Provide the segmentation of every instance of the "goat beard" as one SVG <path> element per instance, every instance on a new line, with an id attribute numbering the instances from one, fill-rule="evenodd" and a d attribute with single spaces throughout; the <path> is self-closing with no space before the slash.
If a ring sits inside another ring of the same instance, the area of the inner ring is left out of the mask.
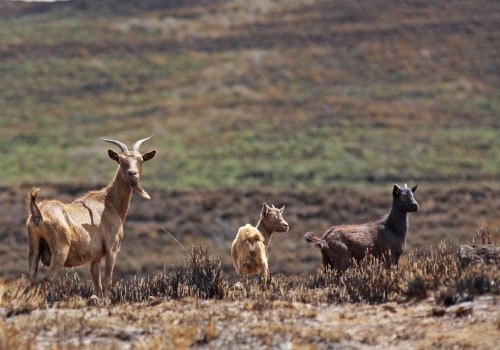
<path id="1" fill-rule="evenodd" d="M 143 197 L 147 199 L 150 199 L 150 197 L 148 193 L 138 184 L 134 184 L 132 187 L 134 191 Z"/>

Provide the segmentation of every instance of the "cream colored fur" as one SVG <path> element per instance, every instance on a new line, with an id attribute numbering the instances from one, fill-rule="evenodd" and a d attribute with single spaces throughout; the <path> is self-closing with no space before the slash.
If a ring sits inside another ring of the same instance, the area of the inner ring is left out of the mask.
<path id="1" fill-rule="evenodd" d="M 284 232 L 288 231 L 289 226 L 283 217 L 284 206 L 279 209 L 263 203 L 259 220 L 256 227 L 250 224 L 240 227 L 230 249 L 234 267 L 238 275 L 242 278 L 253 275 L 260 275 L 262 283 L 266 284 L 269 276 L 268 259 L 268 254 L 267 250 L 271 237 L 274 232 Z"/>

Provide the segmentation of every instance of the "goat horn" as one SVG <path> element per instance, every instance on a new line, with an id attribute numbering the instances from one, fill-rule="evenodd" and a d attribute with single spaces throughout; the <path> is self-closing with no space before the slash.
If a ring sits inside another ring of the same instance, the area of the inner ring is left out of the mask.
<path id="1" fill-rule="evenodd" d="M 139 148 L 141 144 L 145 141 L 149 140 L 153 135 L 150 136 L 146 138 L 142 139 L 141 139 L 135 142 L 132 149 L 134 150 L 132 151 L 139 151 Z"/>
<path id="2" fill-rule="evenodd" d="M 102 137 L 101 138 L 103 141 L 111 143 L 116 145 L 120 148 L 122 152 L 127 152 L 128 150 L 127 146 L 123 143 L 117 140 L 107 139 L 106 139 Z"/>

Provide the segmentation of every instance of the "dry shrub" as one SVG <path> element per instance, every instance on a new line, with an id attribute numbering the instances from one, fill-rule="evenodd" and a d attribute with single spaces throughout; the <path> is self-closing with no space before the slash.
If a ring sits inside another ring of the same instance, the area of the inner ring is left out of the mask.
<path id="1" fill-rule="evenodd" d="M 25 313 L 29 313 L 33 310 L 40 308 L 44 306 L 44 297 L 39 288 L 31 289 L 27 288 L 28 283 L 24 276 L 22 278 L 12 283 L 8 283 L 5 281 L 0 281 L 0 305 L 5 311 L 6 317 L 9 317 Z"/>
<path id="2" fill-rule="evenodd" d="M 469 266 L 462 270 L 445 284 L 441 286 L 435 295 L 436 301 L 437 303 L 445 306 L 449 306 L 461 302 L 473 300 L 475 295 L 489 294 L 500 295 L 500 289 L 499 285 L 500 281 L 500 275 L 497 265 L 483 265 L 478 264 Z"/>
<path id="3" fill-rule="evenodd" d="M 478 227 L 473 238 L 473 243 L 484 244 L 492 244 L 496 245 L 500 243 L 500 227 L 493 227 L 488 224 L 483 222 Z"/>
<path id="4" fill-rule="evenodd" d="M 400 271 L 402 280 L 405 286 L 403 293 L 404 299 L 419 299 L 434 295 L 437 303 L 443 304 L 447 306 L 460 302 L 473 300 L 475 295 L 488 294 L 499 294 L 500 275 L 498 271 L 498 265 L 481 263 L 463 267 L 457 255 L 457 245 L 447 241 L 442 241 L 436 250 L 424 253 L 410 252 L 408 265 Z"/>
<path id="5" fill-rule="evenodd" d="M 446 241 L 442 241 L 437 249 L 424 252 L 413 251 L 409 253 L 405 263 L 397 267 L 386 268 L 384 263 L 372 257 L 366 259 L 359 264 L 355 264 L 341 275 L 334 270 L 322 268 L 306 282 L 309 288 L 323 289 L 323 293 L 315 293 L 314 297 L 304 298 L 304 301 L 315 302 L 353 302 L 380 303 L 392 301 L 402 301 L 427 298 L 435 293 L 437 301 L 447 305 L 458 302 L 472 299 L 474 295 L 489 293 L 499 294 L 500 277 L 497 265 L 487 265 L 481 264 L 469 267 L 462 268 L 456 254 L 456 246 Z"/>
<path id="6" fill-rule="evenodd" d="M 327 292 L 319 295 L 322 296 L 318 298 L 318 293 L 310 302 L 346 302 L 355 303 L 359 302 L 370 303 L 380 303 L 390 301 L 397 299 L 400 294 L 401 290 L 397 268 L 391 268 L 387 269 L 384 262 L 374 257 L 369 256 L 359 263 L 354 262 L 352 266 L 341 274 L 336 271 L 329 268 L 321 268 L 314 276 L 310 277 L 307 283 L 309 288 L 326 288 Z"/>
<path id="7" fill-rule="evenodd" d="M 487 260 L 480 260 L 470 264 L 464 264 L 459 258 L 457 254 L 453 254 L 453 259 L 447 264 L 442 264 L 441 269 L 448 271 L 453 267 L 453 273 L 449 274 L 448 278 L 442 281 L 435 286 L 436 294 L 436 302 L 447 306 L 455 304 L 460 302 L 473 300 L 475 295 L 489 294 L 500 295 L 500 275 L 497 263 L 491 263 Z M 498 239 L 494 237 L 489 227 L 481 225 L 477 232 L 474 240 L 480 239 L 483 244 L 494 246 Z M 498 261 L 499 256 L 495 256 L 493 260 Z"/>
<path id="8" fill-rule="evenodd" d="M 109 302 L 113 304 L 140 302 L 153 302 L 167 298 L 178 299 L 188 297 L 208 299 L 246 300 L 250 309 L 266 309 L 271 301 L 278 300 L 289 302 L 318 303 L 368 303 L 373 304 L 397 301 L 419 300 L 434 295 L 437 303 L 447 306 L 460 302 L 473 299 L 475 295 L 490 293 L 496 295 L 500 294 L 500 276 L 497 264 L 478 263 L 462 266 L 457 255 L 457 245 L 447 241 L 442 241 L 437 248 L 422 252 L 418 251 L 410 251 L 397 267 L 387 268 L 384 262 L 369 256 L 359 263 L 355 263 L 341 274 L 329 268 L 320 268 L 315 274 L 308 276 L 290 276 L 282 274 L 273 274 L 266 288 L 256 280 L 251 278 L 243 280 L 239 288 L 230 287 L 227 276 L 222 270 L 220 258 L 210 256 L 208 251 L 196 246 L 188 253 L 184 263 L 175 265 L 170 269 L 152 273 L 143 278 L 135 277 L 130 280 L 121 280 L 113 285 Z M 38 289 L 32 290 L 27 289 L 28 282 L 23 278 L 13 283 L 1 283 L 0 304 L 7 309 L 7 316 L 28 312 L 36 308 L 55 305 L 77 308 L 83 306 L 92 294 L 92 284 L 82 282 L 76 273 L 65 273 L 60 279 L 55 281 L 43 294 Z M 490 242 L 489 234 L 486 239 Z"/>
<path id="9" fill-rule="evenodd" d="M 443 241 L 439 244 L 437 249 L 432 249 L 427 252 L 419 252 L 415 251 L 409 253 L 407 265 L 401 269 L 401 277 L 404 282 L 403 294 L 406 299 L 423 299 L 433 294 L 431 293 L 444 284 L 458 272 L 458 261 L 455 253 L 455 249 L 451 246 L 449 242 Z"/>
<path id="10" fill-rule="evenodd" d="M 229 290 L 227 276 L 223 271 L 220 259 L 211 257 L 207 251 L 196 246 L 187 254 L 185 263 L 176 265 L 169 271 L 154 272 L 143 278 L 135 277 L 130 280 L 121 280 L 113 284 L 109 300 L 111 304 L 138 302 L 149 302 L 155 298 L 175 298 L 194 297 L 204 299 L 216 298 L 221 299 L 225 297 L 227 291 Z M 92 295 L 92 286 L 89 281 L 83 282 L 77 273 L 69 270 L 51 284 L 32 290 L 28 288 L 28 282 L 23 278 L 1 290 L 1 305 L 7 304 L 11 309 L 10 313 L 17 314 L 26 312 L 39 307 L 44 303 L 51 305 L 57 304 L 62 307 L 81 307 L 86 305 L 85 300 L 89 300 Z"/>
<path id="11" fill-rule="evenodd" d="M 176 267 L 169 277 L 169 282 L 168 296 L 176 298 L 182 298 L 187 296 L 191 296 L 206 299 L 212 298 L 221 299 L 225 296 L 228 285 L 227 276 L 222 270 L 222 264 L 220 258 L 212 258 L 207 251 L 199 247 L 195 246 L 187 257 L 187 264 Z"/>
<path id="12" fill-rule="evenodd" d="M 379 303 L 395 300 L 400 293 L 401 288 L 399 284 L 400 279 L 398 275 L 398 269 L 393 267 L 387 269 L 384 261 L 370 256 L 359 264 L 355 264 L 350 273 L 342 275 L 340 279 L 340 284 L 344 291 L 343 295 L 347 298 L 349 302 L 356 302 Z"/>
<path id="13" fill-rule="evenodd" d="M 93 288 L 90 281 L 82 281 L 77 272 L 71 272 L 71 270 L 66 270 L 62 276 L 58 278 L 47 288 L 46 295 L 46 302 L 49 304 L 59 303 L 63 302 L 63 305 L 73 307 L 82 306 L 82 300 L 90 298 L 93 293 Z"/>
<path id="14" fill-rule="evenodd" d="M 154 297 L 164 297 L 175 298 L 194 297 L 204 299 L 208 299 L 213 298 L 220 299 L 224 298 L 228 285 L 227 277 L 222 270 L 222 264 L 219 258 L 214 258 L 210 256 L 208 252 L 200 247 L 195 246 L 187 256 L 184 264 L 177 265 L 172 268 L 170 272 L 165 270 L 159 273 L 151 273 L 145 278 L 139 278 L 135 277 L 131 280 L 126 281 L 122 280 L 115 285 L 112 291 L 111 303 L 134 302 L 142 302 L 147 301 Z"/>

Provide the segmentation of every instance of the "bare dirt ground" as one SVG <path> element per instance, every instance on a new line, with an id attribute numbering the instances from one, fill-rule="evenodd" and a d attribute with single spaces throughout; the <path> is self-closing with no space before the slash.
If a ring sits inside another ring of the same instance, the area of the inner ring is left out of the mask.
<path id="1" fill-rule="evenodd" d="M 6 318 L 4 314 L 0 319 L 0 338 L 9 339 L 10 343 L 0 341 L 0 347 L 6 348 L 117 349 L 141 349 L 145 348 L 166 349 L 198 348 L 203 349 L 253 349 L 260 348 L 293 349 L 493 349 L 497 347 L 500 324 L 500 309 L 497 299 L 491 296 L 483 296 L 472 302 L 464 303 L 447 308 L 437 307 L 432 299 L 406 304 L 388 303 L 381 305 L 316 305 L 276 301 L 267 302 L 202 300 L 191 298 L 178 301 L 153 301 L 149 304 L 129 304 L 110 307 L 84 307 L 77 309 L 56 308 L 36 310 L 28 314 Z M 5 312 L 0 307 L 0 315 Z"/>

